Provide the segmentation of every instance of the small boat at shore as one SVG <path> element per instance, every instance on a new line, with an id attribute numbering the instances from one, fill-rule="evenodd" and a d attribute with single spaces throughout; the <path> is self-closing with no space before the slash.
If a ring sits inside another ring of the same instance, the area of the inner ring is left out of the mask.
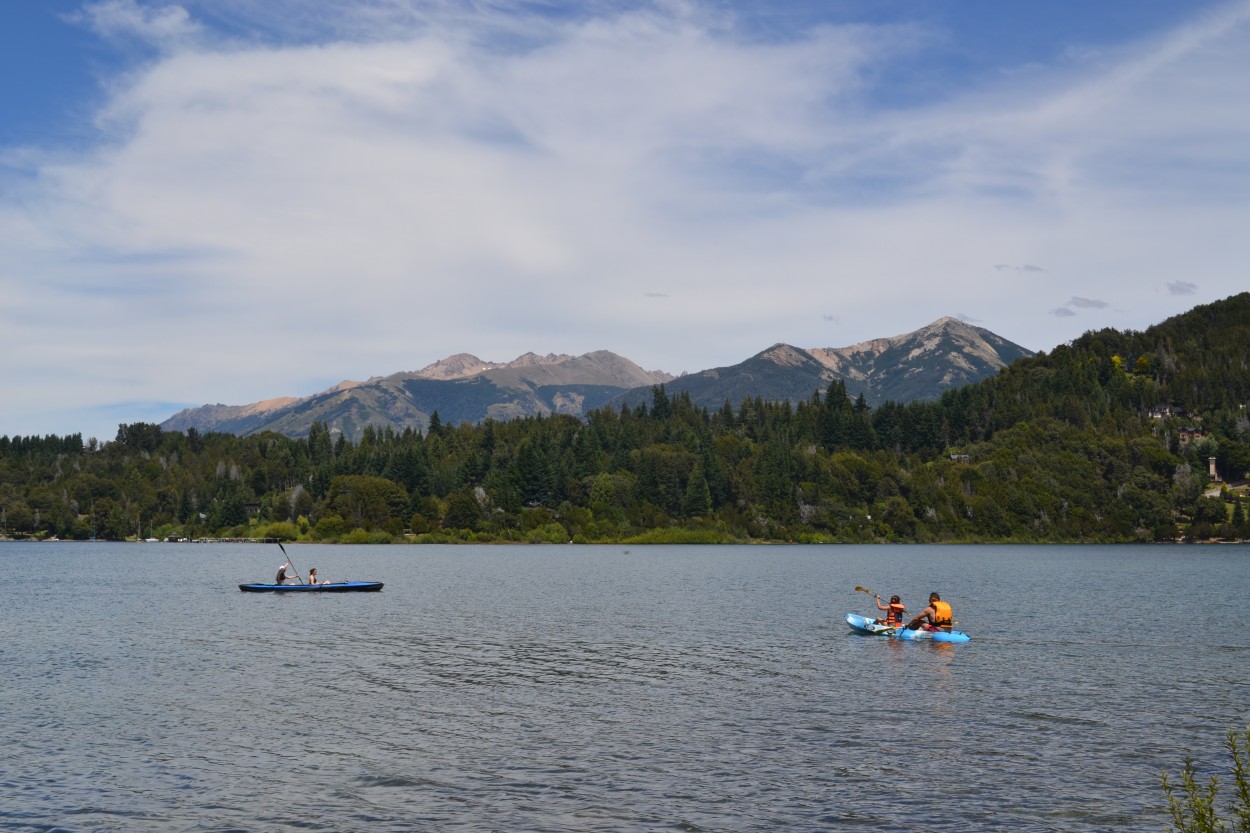
<path id="1" fill-rule="evenodd" d="M 371 581 L 346 581 L 317 584 L 288 584 L 256 583 L 240 584 L 239 589 L 244 592 L 271 592 L 278 593 L 305 592 L 373 592 L 380 591 L 383 587 L 383 582 Z"/>

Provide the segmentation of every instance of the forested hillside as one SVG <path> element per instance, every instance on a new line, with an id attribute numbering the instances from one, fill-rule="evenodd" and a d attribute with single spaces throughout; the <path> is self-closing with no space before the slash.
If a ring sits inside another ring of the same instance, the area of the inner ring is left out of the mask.
<path id="1" fill-rule="evenodd" d="M 332 541 L 474 540 L 479 541 L 1127 541 L 1250 537 L 1245 502 L 1236 486 L 1250 468 L 1250 297 L 1249 293 L 1193 310 L 1142 332 L 1095 331 L 1054 351 L 1017 362 L 992 379 L 950 392 L 936 402 L 868 406 L 861 397 L 851 401 L 840 381 L 798 402 L 768 403 L 756 397 L 709 411 L 657 385 L 646 405 L 591 411 L 585 419 L 564 416 L 444 426 L 435 414 L 427 433 L 366 430 L 354 444 L 317 423 L 307 438 L 166 432 L 151 424 L 122 425 L 114 442 L 84 446 L 81 436 L 0 437 L 0 534 L 21 538 L 254 537 Z"/>

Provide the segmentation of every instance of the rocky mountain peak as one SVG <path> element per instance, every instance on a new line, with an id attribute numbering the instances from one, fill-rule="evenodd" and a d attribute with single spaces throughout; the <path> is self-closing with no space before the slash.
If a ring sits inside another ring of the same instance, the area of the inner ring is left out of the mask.
<path id="1" fill-rule="evenodd" d="M 433 379 L 451 379 L 471 377 L 484 371 L 504 366 L 497 363 L 484 361 L 476 356 L 466 353 L 458 353 L 435 362 L 417 371 L 413 375 L 424 378 Z"/>
<path id="2" fill-rule="evenodd" d="M 527 352 L 503 366 L 512 367 L 520 367 L 543 366 L 561 364 L 574 359 L 575 357 L 565 354 L 548 354 L 545 356 L 540 356 L 532 352 Z"/>
<path id="3" fill-rule="evenodd" d="M 759 358 L 768 360 L 779 366 L 787 366 L 796 367 L 811 361 L 811 355 L 809 351 L 802 350 L 781 342 L 760 353 Z"/>
<path id="4" fill-rule="evenodd" d="M 740 364 L 676 377 L 662 371 L 646 371 L 629 359 L 604 349 L 580 355 L 526 353 L 507 363 L 486 361 L 469 353 L 456 353 L 418 370 L 373 377 L 366 382 L 344 381 L 321 393 L 299 398 L 286 397 L 242 406 L 215 405 L 181 411 L 161 425 L 168 430 L 212 430 L 243 434 L 272 430 L 292 436 L 304 436 L 315 420 L 355 440 L 367 426 L 424 429 L 435 410 L 447 424 L 550 414 L 582 415 L 595 408 L 650 401 L 652 385 L 666 384 L 671 393 L 687 392 L 697 405 L 713 408 L 751 396 L 773 401 L 807 399 L 839 377 L 852 395 L 863 394 L 870 403 L 935 398 L 944 390 L 984 378 L 1030 352 L 989 332 L 946 316 L 914 332 L 840 348 L 799 348 L 780 342 Z"/>

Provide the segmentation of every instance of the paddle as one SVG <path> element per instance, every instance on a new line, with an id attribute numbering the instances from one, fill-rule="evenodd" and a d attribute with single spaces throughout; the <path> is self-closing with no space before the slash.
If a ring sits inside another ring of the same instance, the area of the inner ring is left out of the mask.
<path id="1" fill-rule="evenodd" d="M 857 584 L 854 589 L 859 592 L 862 592 L 872 596 L 876 597 L 876 594 L 864 587 Z"/>
<path id="2" fill-rule="evenodd" d="M 298 571 L 294 566 L 286 552 L 281 542 L 279 540 L 278 545 L 287 561 L 287 565 L 291 567 L 300 583 L 303 584 L 304 582 Z"/>

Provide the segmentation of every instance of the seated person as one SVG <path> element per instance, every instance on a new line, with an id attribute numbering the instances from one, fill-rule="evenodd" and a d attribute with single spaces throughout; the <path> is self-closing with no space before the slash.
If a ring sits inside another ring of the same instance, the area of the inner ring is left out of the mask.
<path id="1" fill-rule="evenodd" d="M 290 567 L 289 561 L 279 567 L 275 581 L 275 584 L 280 585 L 284 585 L 289 579 L 297 577 L 289 574 L 285 571 Z"/>
<path id="2" fill-rule="evenodd" d="M 953 629 L 953 617 L 951 605 L 942 601 L 938 593 L 934 592 L 929 595 L 929 605 L 916 617 L 906 625 L 906 629 L 913 630 L 922 627 L 926 630 L 931 631 L 942 630 L 948 632 Z"/>
<path id="3" fill-rule="evenodd" d="M 883 624 L 892 627 L 897 627 L 902 626 L 904 620 L 903 615 L 906 610 L 898 595 L 891 596 L 890 601 L 888 605 L 883 605 L 880 595 L 875 595 L 876 605 L 878 610 L 886 611 L 884 618 L 879 617 L 875 620 L 879 624 Z"/>

